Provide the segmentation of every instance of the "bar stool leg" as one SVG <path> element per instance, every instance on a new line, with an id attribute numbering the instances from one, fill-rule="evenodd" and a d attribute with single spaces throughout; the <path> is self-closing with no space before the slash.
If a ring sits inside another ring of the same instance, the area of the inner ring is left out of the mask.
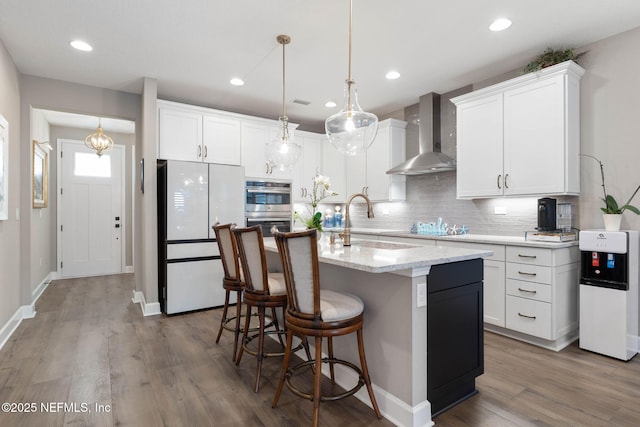
<path id="1" fill-rule="evenodd" d="M 328 342 L 329 365 L 330 369 L 330 376 L 332 385 L 336 384 L 335 383 L 334 363 L 333 362 L 334 357 L 333 346 L 333 341 L 331 336 L 329 336 L 327 340 Z"/>
<path id="2" fill-rule="evenodd" d="M 319 422 L 319 416 L 321 389 L 321 380 L 322 372 L 321 374 L 322 360 L 322 336 L 317 336 L 315 340 L 315 361 L 314 384 L 313 407 L 313 416 L 312 423 L 313 427 L 317 427 Z"/>
<path id="3" fill-rule="evenodd" d="M 257 359 L 256 377 L 255 386 L 255 390 L 256 394 L 259 390 L 261 371 L 262 364 L 263 358 L 264 336 L 265 316 L 265 306 L 258 306 L 259 328 L 258 346 L 258 350 L 256 355 Z"/>
<path id="4" fill-rule="evenodd" d="M 236 359 L 239 336 L 241 331 L 240 327 L 241 309 L 242 302 L 241 301 L 242 295 L 242 291 L 236 291 L 237 295 L 236 312 L 235 326 L 234 337 L 234 341 L 233 356 L 232 360 L 234 363 Z"/>
<path id="5" fill-rule="evenodd" d="M 245 320 L 245 325 L 243 333 L 243 336 L 236 360 L 236 366 L 238 366 L 242 357 L 244 350 L 244 345 L 248 339 L 248 333 L 250 324 L 251 314 L 251 305 L 247 304 L 247 308 Z"/>
<path id="6" fill-rule="evenodd" d="M 229 300 L 229 296 L 230 292 L 229 290 L 225 290 L 225 299 L 223 309 L 222 317 L 218 334 L 215 342 L 218 344 L 223 330 L 223 326 L 226 319 L 227 315 Z M 235 356 L 235 350 L 234 352 L 234 358 Z"/>
<path id="7" fill-rule="evenodd" d="M 289 330 L 287 334 L 286 348 L 283 363 L 281 375 L 272 404 L 272 408 L 276 407 L 284 385 L 287 370 L 289 366 L 292 347 L 292 332 Z M 306 349 L 308 357 L 309 361 L 311 358 L 309 351 L 308 345 L 307 343 Z M 306 336 L 305 339 L 306 342 Z"/>
<path id="8" fill-rule="evenodd" d="M 271 309 L 273 321 L 273 325 L 274 325 L 276 331 L 280 330 L 279 324 L 276 311 L 276 307 L 272 307 Z M 281 335 L 280 333 L 276 334 L 280 343 L 284 348 L 285 344 Z M 283 306 L 282 310 L 283 318 L 284 316 L 284 308 Z"/>
<path id="9" fill-rule="evenodd" d="M 363 331 L 361 327 L 357 331 L 358 348 L 363 375 L 370 399 L 375 413 L 378 419 L 382 418 L 372 387 L 367 365 L 366 361 L 364 345 L 363 336 Z"/>

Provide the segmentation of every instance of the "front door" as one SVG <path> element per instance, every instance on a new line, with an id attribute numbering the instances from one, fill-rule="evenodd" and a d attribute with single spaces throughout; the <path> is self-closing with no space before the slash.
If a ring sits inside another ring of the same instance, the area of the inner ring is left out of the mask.
<path id="1" fill-rule="evenodd" d="M 60 264 L 61 278 L 78 277 L 122 273 L 122 249 L 124 220 L 123 215 L 123 177 L 124 147 L 115 144 L 113 150 L 98 157 L 95 151 L 87 148 L 82 141 L 58 140 L 62 152 L 59 191 L 60 214 L 58 230 L 61 245 Z"/>

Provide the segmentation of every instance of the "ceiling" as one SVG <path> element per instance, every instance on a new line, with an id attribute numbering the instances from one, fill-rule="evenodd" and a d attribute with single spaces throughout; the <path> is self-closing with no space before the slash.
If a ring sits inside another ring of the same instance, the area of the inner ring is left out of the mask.
<path id="1" fill-rule="evenodd" d="M 86 0 L 80 1 L 0 0 L 0 36 L 21 73 L 140 94 L 143 76 L 158 79 L 158 98 L 183 102 L 276 119 L 282 110 L 282 49 L 275 37 L 285 33 L 293 39 L 286 49 L 286 87 L 287 115 L 303 129 L 322 130 L 324 119 L 341 108 L 344 81 L 347 76 L 349 2 L 345 0 L 134 0 Z M 482 0 L 450 0 L 437 2 L 425 0 L 354 0 L 352 74 L 359 89 L 362 108 L 382 116 L 418 102 L 419 96 L 432 91 L 442 93 L 520 68 L 548 46 L 556 48 L 580 47 L 597 40 L 640 26 L 640 0 Z M 514 24 L 504 32 L 490 32 L 487 27 L 495 18 L 507 16 Z M 69 48 L 69 42 L 79 37 L 95 47 L 89 54 Z M 400 79 L 389 81 L 384 76 L 392 68 L 401 73 Z M 231 77 L 242 77 L 247 83 L 239 88 L 229 84 Z M 332 99 L 339 105 L 329 110 L 323 104 Z M 292 103 L 294 99 L 308 101 L 308 106 Z"/>

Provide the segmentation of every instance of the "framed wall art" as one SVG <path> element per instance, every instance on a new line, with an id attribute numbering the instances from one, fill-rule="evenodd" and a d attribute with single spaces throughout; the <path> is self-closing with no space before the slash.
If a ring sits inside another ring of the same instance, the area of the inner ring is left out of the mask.
<path id="1" fill-rule="evenodd" d="M 48 204 L 48 154 L 34 139 L 33 144 L 33 168 L 32 191 L 32 204 L 33 208 L 46 208 Z"/>
<path id="2" fill-rule="evenodd" d="M 8 175 L 9 135 L 8 133 L 9 129 L 7 120 L 0 114 L 0 220 L 8 220 L 8 193 L 9 189 L 8 184 Z"/>

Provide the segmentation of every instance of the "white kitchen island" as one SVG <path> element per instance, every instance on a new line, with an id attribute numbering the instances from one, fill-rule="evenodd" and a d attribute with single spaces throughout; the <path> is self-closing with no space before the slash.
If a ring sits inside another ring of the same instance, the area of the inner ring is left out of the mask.
<path id="1" fill-rule="evenodd" d="M 483 251 L 445 247 L 425 246 L 379 241 L 352 240 L 352 247 L 344 247 L 339 243 L 331 246 L 326 237 L 321 239 L 319 252 L 321 287 L 355 294 L 363 300 L 365 305 L 364 335 L 368 366 L 377 400 L 384 417 L 401 426 L 432 426 L 432 415 L 475 393 L 475 377 L 483 371 L 482 334 L 482 258 L 491 255 L 491 251 Z M 356 336 L 334 338 L 336 357 L 358 363 Z M 265 238 L 270 270 L 281 270 L 281 264 L 273 238 Z M 354 384 L 358 380 L 349 372 L 336 368 L 336 381 L 345 387 Z M 370 401 L 365 389 L 361 389 L 355 396 L 368 405 Z"/>

